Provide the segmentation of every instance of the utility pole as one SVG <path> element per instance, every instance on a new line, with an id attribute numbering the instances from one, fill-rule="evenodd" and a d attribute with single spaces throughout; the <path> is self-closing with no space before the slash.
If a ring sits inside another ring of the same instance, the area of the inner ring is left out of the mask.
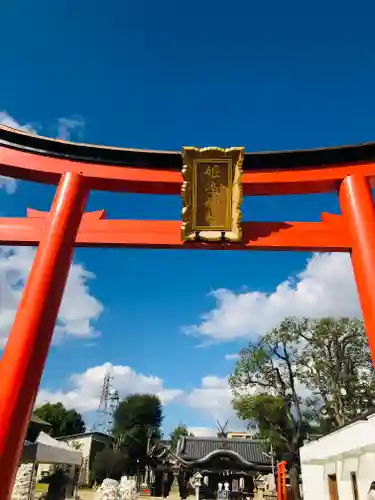
<path id="1" fill-rule="evenodd" d="M 275 475 L 275 465 L 274 460 L 275 462 L 276 453 L 274 451 L 272 443 L 270 443 L 270 449 L 271 463 L 272 473 L 274 477 Z"/>
<path id="2" fill-rule="evenodd" d="M 148 462 L 149 456 L 150 450 L 151 438 L 153 433 L 153 429 L 152 426 L 148 426 L 147 429 L 147 446 L 146 451 L 147 457 L 147 461 Z M 148 485 L 150 481 L 149 474 L 149 464 L 147 463 L 145 467 L 145 480 L 147 484 Z"/>
<path id="3" fill-rule="evenodd" d="M 263 452 L 263 455 L 270 459 L 271 461 L 271 467 L 273 476 L 275 476 L 275 460 L 276 454 L 273 448 L 272 441 L 270 444 L 270 451 L 269 453 Z"/>

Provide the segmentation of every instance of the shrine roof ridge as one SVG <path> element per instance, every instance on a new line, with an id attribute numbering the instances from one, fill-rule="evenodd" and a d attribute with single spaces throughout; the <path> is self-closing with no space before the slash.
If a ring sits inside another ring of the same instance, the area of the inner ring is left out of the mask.
<path id="1" fill-rule="evenodd" d="M 230 452 L 236 453 L 246 461 L 250 463 L 269 464 L 271 460 L 263 453 L 267 451 L 267 446 L 265 440 L 253 439 L 255 440 L 239 439 L 215 438 L 189 436 L 179 440 L 176 453 L 182 458 L 186 460 L 198 460 L 205 461 L 211 456 L 213 452 L 218 455 Z"/>
<path id="2" fill-rule="evenodd" d="M 49 138 L 5 126 L 0 126 L 0 145 L 25 152 L 74 161 L 96 164 L 118 166 L 130 166 L 135 168 L 160 169 L 174 171 L 180 171 L 182 167 L 182 156 L 180 151 L 159 151 L 113 147 L 78 143 Z M 245 152 L 243 171 L 256 171 L 313 168 L 370 162 L 375 161 L 375 142 L 368 142 L 364 144 L 329 147 L 325 148 L 283 151 L 257 152 Z"/>

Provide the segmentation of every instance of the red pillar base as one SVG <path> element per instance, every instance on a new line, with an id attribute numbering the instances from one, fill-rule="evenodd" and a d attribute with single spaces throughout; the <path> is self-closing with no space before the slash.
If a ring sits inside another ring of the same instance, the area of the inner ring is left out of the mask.
<path id="1" fill-rule="evenodd" d="M 56 193 L 49 217 L 49 227 L 44 237 L 40 242 L 23 295 L 0 365 L 0 469 L 1 473 L 0 488 L 0 500 L 10 500 L 15 476 L 17 469 L 31 412 L 34 404 L 52 337 L 74 250 L 74 243 L 87 199 L 88 191 L 85 178 L 75 173 L 66 173 L 62 177 Z"/>
<path id="2" fill-rule="evenodd" d="M 287 495 L 286 474 L 286 467 L 287 463 L 286 461 L 282 461 L 277 464 L 277 500 L 287 500 Z"/>

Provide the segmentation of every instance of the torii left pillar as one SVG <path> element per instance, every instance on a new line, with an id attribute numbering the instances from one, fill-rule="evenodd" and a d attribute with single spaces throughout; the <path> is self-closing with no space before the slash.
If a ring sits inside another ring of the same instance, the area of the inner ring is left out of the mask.
<path id="1" fill-rule="evenodd" d="M 44 368 L 73 256 L 75 240 L 85 207 L 89 191 L 86 178 L 79 174 L 67 172 L 61 177 L 46 225 L 46 230 L 39 244 L 34 261 L 12 329 L 0 363 L 0 500 L 10 500 L 14 481 L 23 447 L 24 439 Z"/>

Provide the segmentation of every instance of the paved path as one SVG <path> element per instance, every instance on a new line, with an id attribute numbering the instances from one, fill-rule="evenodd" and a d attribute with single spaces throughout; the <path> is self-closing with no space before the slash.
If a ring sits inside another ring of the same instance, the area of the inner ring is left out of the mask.
<path id="1" fill-rule="evenodd" d="M 81 491 L 80 490 L 79 495 L 80 500 L 94 500 L 95 496 L 95 492 L 91 491 Z"/>
<path id="2" fill-rule="evenodd" d="M 83 490 L 82 489 L 79 493 L 79 499 L 82 500 L 94 500 L 95 498 L 95 491 Z M 180 498 L 179 494 L 178 492 L 174 492 L 172 491 L 169 496 L 167 500 L 179 500 Z M 153 497 L 143 496 L 143 495 L 138 499 L 141 500 L 145 500 L 148 498 L 151 500 L 166 500 L 158 497 Z M 35 497 L 35 500 L 39 499 L 42 494 L 43 493 L 36 493 Z M 188 500 L 193 500 L 194 497 L 188 497 Z"/>
<path id="3" fill-rule="evenodd" d="M 94 500 L 95 496 L 95 492 L 91 491 L 87 491 L 83 490 L 85 491 L 80 491 L 79 496 L 80 500 Z M 167 500 L 180 500 L 180 497 L 178 492 L 174 492 L 172 491 L 169 496 Z M 139 500 L 146 500 L 148 499 L 153 500 L 165 500 L 163 499 L 158 497 L 154 497 L 144 496 L 143 495 L 139 497 Z M 188 497 L 188 500 L 192 500 L 195 498 L 193 497 Z"/>
<path id="4" fill-rule="evenodd" d="M 93 491 L 88 490 L 84 490 L 79 492 L 79 499 L 82 500 L 94 500 L 95 498 L 95 492 Z M 39 492 L 35 494 L 34 498 L 35 500 L 40 499 L 43 494 Z"/>

